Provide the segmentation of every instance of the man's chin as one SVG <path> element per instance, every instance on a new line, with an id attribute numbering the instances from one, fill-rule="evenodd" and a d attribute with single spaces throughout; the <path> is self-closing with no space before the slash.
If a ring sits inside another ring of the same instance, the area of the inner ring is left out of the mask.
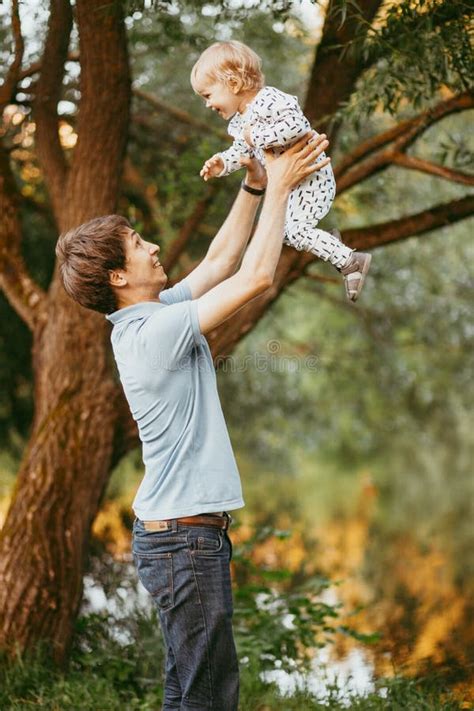
<path id="1" fill-rule="evenodd" d="M 157 281 L 158 282 L 157 284 L 158 292 L 160 292 L 165 288 L 168 281 L 168 277 L 164 271 L 163 269 L 162 273 Z"/>

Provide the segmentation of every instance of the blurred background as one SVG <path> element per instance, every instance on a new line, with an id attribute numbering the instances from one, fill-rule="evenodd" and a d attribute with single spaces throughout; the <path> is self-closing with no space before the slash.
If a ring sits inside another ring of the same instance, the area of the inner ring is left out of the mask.
<path id="1" fill-rule="evenodd" d="M 244 676 L 243 710 L 329 707 L 378 708 L 471 708 L 474 655 L 473 600 L 474 545 L 472 399 L 472 297 L 474 140 L 467 82 L 472 61 L 464 4 L 456 2 L 338 3 L 177 2 L 136 4 L 124 8 L 133 93 L 122 185 L 115 205 L 146 238 L 160 243 L 172 285 L 197 264 L 227 212 L 238 189 L 240 173 L 205 186 L 198 175 L 205 159 L 226 145 L 225 124 L 207 110 L 189 86 L 189 72 L 200 51 L 217 38 L 239 38 L 260 53 L 268 83 L 298 96 L 317 130 L 330 132 L 333 165 L 340 168 L 341 191 L 323 226 L 338 228 L 352 245 L 374 249 L 370 276 L 357 306 L 346 302 L 341 281 L 327 265 L 285 252 L 277 297 L 249 313 L 251 328 L 218 335 L 211 341 L 217 361 L 219 391 L 241 473 L 246 507 L 235 513 L 233 529 L 236 630 Z M 109 464 L 87 554 L 81 612 L 74 628 L 71 676 L 49 683 L 9 672 L 4 708 L 20 708 L 20 698 L 51 708 L 156 708 L 161 693 L 153 611 L 135 581 L 130 559 L 131 503 L 144 470 L 137 441 L 133 436 Z M 14 180 L 22 240 L 20 252 L 30 274 L 46 295 L 54 277 L 54 247 L 60 228 L 38 146 L 34 105 L 37 75 L 51 16 L 48 3 L 37 1 L 19 7 L 24 46 L 22 66 L 34 68 L 19 79 L 4 106 L 1 138 Z M 35 433 L 35 383 L 39 373 L 31 354 L 35 340 L 5 278 L 0 303 L 0 522 L 7 522 L 18 473 Z M 67 163 L 73 167 L 81 102 L 79 31 L 74 23 L 56 110 L 59 141 Z M 15 53 L 14 3 L 0 8 L 4 80 Z M 330 112 L 316 100 L 332 92 L 323 82 L 326 60 L 342 78 L 353 77 Z M 357 150 L 382 135 L 387 157 L 373 166 L 358 160 Z M 102 695 L 79 701 L 77 671 L 90 675 Z M 395 146 L 387 132 L 402 138 L 420 116 L 418 132 L 404 145 Z M 145 651 L 131 652 L 139 637 L 148 641 Z M 5 227 L 1 239 L 6 255 L 11 233 Z M 146 657 L 150 666 L 137 678 L 136 670 Z M 439 108 L 462 97 L 455 109 Z"/>

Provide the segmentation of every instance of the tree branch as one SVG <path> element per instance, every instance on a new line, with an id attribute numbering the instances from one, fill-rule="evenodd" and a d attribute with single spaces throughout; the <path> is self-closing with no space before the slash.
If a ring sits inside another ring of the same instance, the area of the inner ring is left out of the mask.
<path id="1" fill-rule="evenodd" d="M 20 71 L 18 79 L 20 81 L 33 75 L 41 71 L 43 64 L 43 60 L 39 60 L 26 67 Z M 79 52 L 70 52 L 67 56 L 66 61 L 76 62 L 80 62 Z"/>
<path id="2" fill-rule="evenodd" d="M 145 101 L 156 110 L 165 112 L 180 122 L 191 126 L 205 132 L 213 134 L 224 140 L 229 141 L 229 137 L 227 133 L 213 127 L 206 122 L 197 119 L 187 112 L 171 105 L 165 102 L 158 97 L 135 87 L 132 94 Z"/>
<path id="3" fill-rule="evenodd" d="M 158 202 L 156 198 L 154 186 L 148 186 L 129 156 L 126 156 L 124 163 L 124 183 L 130 187 L 132 191 L 139 198 L 144 213 L 147 218 L 147 229 L 155 231 L 158 229 L 157 220 L 160 211 Z"/>
<path id="4" fill-rule="evenodd" d="M 469 109 L 474 107 L 474 97 L 469 93 L 465 93 L 441 102 L 434 107 L 408 120 L 401 122 L 394 127 L 362 143 L 335 167 L 338 195 L 354 185 L 366 179 L 394 162 L 394 158 L 410 145 L 415 139 L 430 126 L 448 115 Z M 383 146 L 393 142 L 394 145 L 364 160 L 362 160 Z"/>
<path id="5" fill-rule="evenodd" d="M 305 273 L 305 278 L 313 281 L 321 283 L 325 283 L 340 284 L 340 279 L 317 274 L 309 273 Z"/>
<path id="6" fill-rule="evenodd" d="M 413 156 L 409 156 L 401 152 L 394 152 L 392 156 L 392 163 L 410 169 L 415 170 L 440 177 L 450 181 L 470 186 L 474 186 L 474 175 L 471 175 L 447 168 L 441 165 L 435 164 L 429 161 Z"/>
<path id="7" fill-rule="evenodd" d="M 63 75 L 72 24 L 72 13 L 69 0 L 52 0 L 48 26 L 48 32 L 45 44 L 40 75 L 37 83 L 33 107 L 36 124 L 36 139 L 37 153 L 57 221 L 61 211 L 61 204 L 63 200 L 68 168 L 59 137 L 57 106 L 61 96 Z"/>
<path id="8" fill-rule="evenodd" d="M 360 228 L 345 230 L 343 238 L 345 243 L 352 247 L 359 249 L 370 249 L 378 247 L 417 235 L 420 235 L 438 228 L 453 224 L 474 214 L 474 194 L 463 198 L 429 208 L 419 213 L 376 225 Z"/>
<path id="9" fill-rule="evenodd" d="M 21 24 L 19 14 L 19 5 L 18 0 L 13 0 L 11 12 L 12 29 L 14 40 L 14 58 L 9 68 L 4 82 L 0 88 L 0 115 L 4 108 L 11 100 L 20 77 L 20 73 L 24 50 L 24 44 L 21 29 Z"/>
<path id="10" fill-rule="evenodd" d="M 11 305 L 32 331 L 46 319 L 46 298 L 44 293 L 28 274 L 25 264 L 20 252 L 21 234 L 21 228 L 19 216 L 19 198 L 13 175 L 10 167 L 8 155 L 0 143 L 0 213 L 2 217 L 0 224 L 0 285 Z"/>
<path id="11" fill-rule="evenodd" d="M 44 293 L 32 279 L 28 273 L 20 251 L 21 235 L 21 226 L 19 216 L 19 196 L 10 165 L 8 152 L 0 141 L 0 213 L 2 218 L 0 222 L 0 287 L 14 309 L 31 330 L 35 330 L 38 325 L 46 316 L 45 303 L 46 299 Z M 24 48 L 17 0 L 12 1 L 12 28 L 14 37 L 15 55 L 4 82 L 0 90 L 0 113 L 10 101 L 18 81 Z"/>
<path id="12" fill-rule="evenodd" d="M 204 218 L 209 207 L 211 205 L 218 190 L 218 184 L 212 184 L 207 187 L 206 195 L 197 202 L 191 214 L 182 226 L 176 239 L 171 243 L 167 249 L 166 257 L 163 261 L 163 267 L 166 273 L 171 270 L 185 249 L 187 244 Z"/>
<path id="13" fill-rule="evenodd" d="M 270 306 L 283 292 L 290 285 L 304 274 L 308 266 L 317 259 L 312 253 L 300 252 L 284 245 L 272 287 L 263 294 L 244 306 L 233 318 L 226 321 L 211 333 L 208 338 L 214 357 L 229 355 L 243 336 L 252 330 Z M 381 246 L 442 227 L 466 218 L 474 214 L 474 196 L 469 196 L 443 205 L 439 205 L 407 217 L 381 224 L 358 229 L 346 230 L 343 235 L 343 241 L 351 247 L 359 249 L 369 249 Z"/>
<path id="14" fill-rule="evenodd" d="M 155 95 L 136 87 L 132 89 L 133 95 L 142 100 L 159 112 L 163 112 L 174 118 L 181 123 L 187 124 L 201 131 L 212 134 L 226 141 L 230 140 L 229 135 L 224 131 L 218 129 L 204 121 L 195 118 L 188 112 L 172 105 L 164 101 Z M 39 61 L 32 64 L 19 72 L 18 81 L 26 78 L 40 71 L 43 65 L 43 61 Z M 80 61 L 80 57 L 78 53 L 70 53 L 67 57 L 67 61 Z"/>

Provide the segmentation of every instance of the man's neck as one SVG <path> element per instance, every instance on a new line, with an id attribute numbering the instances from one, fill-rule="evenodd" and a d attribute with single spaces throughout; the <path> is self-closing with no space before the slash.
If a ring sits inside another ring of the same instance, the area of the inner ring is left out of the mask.
<path id="1" fill-rule="evenodd" d="M 131 295 L 118 299 L 118 310 L 134 305 L 146 302 L 160 302 L 159 295 L 155 292 L 151 294 Z"/>

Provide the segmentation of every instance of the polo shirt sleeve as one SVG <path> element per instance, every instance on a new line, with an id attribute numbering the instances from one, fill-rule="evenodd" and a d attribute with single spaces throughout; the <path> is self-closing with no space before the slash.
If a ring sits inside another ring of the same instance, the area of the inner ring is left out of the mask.
<path id="1" fill-rule="evenodd" d="M 162 291 L 159 296 L 160 302 L 169 305 L 193 299 L 192 298 L 191 290 L 187 281 L 183 279 L 171 288 Z"/>
<path id="2" fill-rule="evenodd" d="M 147 355 L 148 360 L 154 367 L 169 370 L 176 370 L 186 365 L 189 357 L 195 346 L 200 346 L 202 337 L 199 324 L 197 309 L 197 301 L 187 300 L 159 308 L 156 313 L 149 317 L 141 330 L 141 335 Z"/>

